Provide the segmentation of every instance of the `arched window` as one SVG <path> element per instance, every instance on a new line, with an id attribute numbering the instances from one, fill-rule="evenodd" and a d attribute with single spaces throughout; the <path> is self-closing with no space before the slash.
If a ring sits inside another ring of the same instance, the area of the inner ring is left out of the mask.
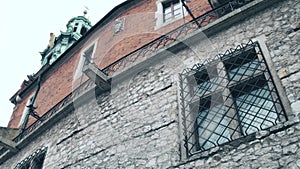
<path id="1" fill-rule="evenodd" d="M 76 32 L 78 28 L 79 23 L 75 23 L 73 30 L 73 32 Z"/>

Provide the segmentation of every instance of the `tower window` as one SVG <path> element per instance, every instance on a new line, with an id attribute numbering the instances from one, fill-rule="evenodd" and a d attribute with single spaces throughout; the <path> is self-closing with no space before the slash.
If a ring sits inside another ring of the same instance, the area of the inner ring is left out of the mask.
<path id="1" fill-rule="evenodd" d="M 76 23 L 75 24 L 73 30 L 73 32 L 76 32 L 78 28 L 78 25 L 80 24 Z"/>

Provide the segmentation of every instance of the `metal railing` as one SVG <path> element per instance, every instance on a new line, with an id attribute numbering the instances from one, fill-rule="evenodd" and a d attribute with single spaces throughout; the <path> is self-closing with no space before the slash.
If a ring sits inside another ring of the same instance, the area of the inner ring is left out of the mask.
<path id="1" fill-rule="evenodd" d="M 181 104 L 184 133 L 184 146 L 186 149 L 186 154 L 188 158 L 196 153 L 200 153 L 214 147 L 226 144 L 243 137 L 249 136 L 260 130 L 265 130 L 279 123 L 287 120 L 287 116 L 285 110 L 281 101 L 268 66 L 257 42 L 254 43 L 250 41 L 249 43 L 240 45 L 235 49 L 231 49 L 202 64 L 197 64 L 190 69 L 186 69 L 180 75 Z"/>
<path id="2" fill-rule="evenodd" d="M 190 21 L 185 24 L 154 40 L 118 60 L 114 62 L 102 70 L 106 75 L 111 75 L 115 72 L 139 60 L 144 57 L 153 53 L 175 42 L 189 34 L 194 32 L 198 29 L 205 26 L 214 21 L 218 18 L 246 4 L 252 0 L 232 0 L 232 1 L 216 9 L 211 10 L 204 14 L 199 16 L 194 20 Z M 65 105 L 71 102 L 77 96 L 88 89 L 95 85 L 91 80 L 88 80 L 63 99 L 53 107 L 40 118 L 44 121 L 53 115 Z M 18 142 L 35 129 L 43 122 L 40 121 L 36 121 L 28 127 L 16 137 L 13 141 Z M 4 153 L 7 150 L 3 147 L 0 151 L 0 155 Z"/>
<path id="3" fill-rule="evenodd" d="M 214 21 L 218 18 L 241 7 L 253 0 L 233 0 L 228 3 L 218 8 L 211 10 L 204 14 L 199 16 L 194 20 L 188 22 L 164 35 L 163 35 L 138 49 L 132 52 L 111 64 L 102 70 L 106 75 L 111 75 L 118 70 L 124 68 L 146 56 L 151 54 L 175 42 L 189 34 L 190 34 Z"/>

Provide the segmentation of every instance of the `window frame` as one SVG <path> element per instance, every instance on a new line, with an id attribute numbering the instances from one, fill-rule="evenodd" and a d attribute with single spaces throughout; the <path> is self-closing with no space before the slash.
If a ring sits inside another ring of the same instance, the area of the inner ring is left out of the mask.
<path id="1" fill-rule="evenodd" d="M 169 22 L 169 20 L 172 20 L 178 17 L 180 17 L 181 14 L 182 16 L 182 3 L 181 5 L 180 0 L 170 0 L 162 2 L 163 8 L 163 22 Z M 181 11 L 177 14 L 176 15 L 176 11 Z M 169 12 L 165 12 L 168 10 L 170 10 Z M 167 19 L 167 17 L 170 13 L 170 15 Z"/>
<path id="2" fill-rule="evenodd" d="M 187 16 L 187 12 L 185 8 L 184 8 L 182 3 L 181 0 L 179 0 L 180 8 L 180 14 L 176 17 L 172 18 L 167 21 L 165 21 L 164 12 L 164 4 L 168 3 L 169 2 L 173 0 L 170 0 L 157 0 L 156 3 L 157 11 L 155 13 L 156 24 L 155 29 L 156 30 L 160 28 L 170 24 L 181 19 L 186 16 Z M 174 0 L 174 1 L 178 1 L 176 0 Z"/>
<path id="3" fill-rule="evenodd" d="M 209 67 L 209 64 L 217 64 L 212 62 L 219 62 L 221 59 L 221 67 L 223 67 L 222 71 L 219 71 L 218 74 L 227 77 L 222 80 L 216 81 L 221 84 L 224 83 L 228 83 L 228 85 L 223 92 L 225 93 L 224 96 L 228 101 L 229 105 L 235 104 L 233 108 L 232 107 L 227 108 L 228 117 L 232 118 L 229 124 L 236 126 L 236 130 L 232 132 L 231 139 L 230 141 L 223 143 L 225 144 L 229 144 L 237 139 L 245 137 L 251 134 L 246 134 L 245 136 L 241 135 L 242 132 L 241 119 L 239 119 L 237 107 L 235 99 L 232 94 L 231 88 L 238 86 L 240 84 L 247 83 L 247 81 L 253 77 L 243 78 L 233 83 L 229 79 L 228 70 L 225 69 L 226 56 L 230 54 L 233 50 L 232 49 L 224 53 L 219 55 L 214 59 L 209 61 L 204 64 L 196 64 L 193 68 L 189 69 L 185 69 L 179 76 L 180 82 L 181 112 L 182 116 L 180 120 L 182 124 L 180 128 L 182 129 L 181 137 L 183 142 L 182 147 L 186 151 L 183 151 L 187 158 L 195 154 L 208 150 L 209 149 L 200 149 L 201 145 L 196 138 L 199 133 L 188 134 L 197 130 L 195 126 L 196 126 L 197 119 L 194 117 L 198 117 L 194 107 L 194 109 L 189 107 L 189 104 L 193 104 L 201 99 L 201 97 L 197 100 L 192 101 L 193 97 L 198 94 L 194 92 L 193 86 L 198 83 L 193 78 L 194 74 L 198 71 L 203 71 L 204 67 Z M 278 105 L 280 108 L 280 115 L 278 115 L 278 119 L 283 121 L 287 121 L 290 114 L 288 114 L 290 111 L 290 105 L 288 104 L 287 97 L 282 93 L 283 89 L 275 70 L 275 75 L 272 62 L 266 58 L 270 57 L 267 52 L 265 44 L 261 42 L 263 38 L 259 38 L 254 40 L 254 42 L 250 41 L 247 45 L 239 45 L 234 51 L 239 51 L 239 49 L 249 47 L 248 51 L 255 47 L 256 55 L 255 57 L 260 60 L 260 66 L 253 71 L 252 72 L 255 80 L 258 76 L 262 76 L 267 79 L 266 85 L 262 85 L 268 87 L 267 91 L 272 90 L 270 95 L 274 104 L 273 109 L 278 109 Z M 224 101 L 223 105 L 227 106 L 227 101 Z M 264 90 L 262 86 L 258 88 Z M 224 144 L 218 144 L 216 146 L 220 146 Z M 274 92 L 276 92 L 276 96 L 274 96 Z M 274 126 L 273 124 L 267 128 Z M 264 71 L 258 70 L 260 68 Z M 238 123 L 236 125 L 236 119 Z M 265 101 L 263 104 L 267 103 Z M 251 68 L 251 64 L 249 67 Z"/>

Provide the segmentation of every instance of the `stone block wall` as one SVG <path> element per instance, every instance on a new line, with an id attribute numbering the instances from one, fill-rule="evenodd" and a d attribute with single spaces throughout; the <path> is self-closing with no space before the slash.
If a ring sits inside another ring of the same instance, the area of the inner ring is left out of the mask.
<path id="1" fill-rule="evenodd" d="M 227 50 L 236 46 L 241 43 L 246 43 L 251 39 L 256 39 L 257 37 L 264 36 L 266 45 L 270 54 L 273 64 L 284 90 L 283 95 L 286 95 L 292 110 L 288 112 L 289 117 L 289 121 L 270 128 L 270 130 L 257 132 L 254 141 L 246 142 L 237 147 L 226 146 L 222 147 L 217 147 L 201 154 L 196 157 L 183 162 L 173 168 L 266 168 L 300 168 L 300 163 L 299 158 L 300 152 L 299 137 L 300 133 L 299 131 L 300 123 L 299 125 L 300 99 L 299 93 L 300 75 L 300 30 L 292 30 L 292 25 L 299 22 L 300 6 L 299 2 L 286 0 L 288 1 L 282 1 L 272 5 L 268 8 L 252 16 L 247 17 L 241 21 L 209 38 L 206 42 L 198 44 L 194 49 L 198 54 L 202 52 L 206 53 L 202 55 L 197 59 L 201 62 L 206 54 L 210 56 L 214 56 L 215 52 L 223 53 Z M 208 43 L 212 44 L 209 49 L 205 49 Z"/>
<path id="2" fill-rule="evenodd" d="M 0 168 L 12 168 L 19 162 L 28 156 L 37 149 L 43 146 L 48 147 L 44 164 L 44 168 L 131 168 L 295 168 L 300 167 L 300 147 L 299 143 L 300 129 L 299 119 L 300 85 L 299 63 L 300 49 L 300 32 L 293 30 L 290 26 L 299 21 L 300 3 L 293 0 L 285 0 L 274 4 L 253 16 L 247 16 L 239 22 L 221 31 L 210 37 L 203 36 L 202 40 L 195 44 L 185 43 L 191 48 L 175 53 L 169 53 L 167 57 L 137 71 L 133 71 L 122 78 L 122 74 L 112 80 L 112 91 L 89 98 L 84 104 L 74 103 L 75 109 L 34 140 L 15 155 L 0 166 Z M 269 130 L 257 132 L 254 141 L 246 142 L 237 147 L 226 146 L 218 147 L 196 155 L 189 159 L 185 159 L 180 134 L 181 132 L 178 75 L 182 70 L 204 60 L 250 40 L 261 36 L 265 36 L 265 42 L 289 103 L 292 110 L 289 114 L 289 121 L 270 128 Z"/>
<path id="3" fill-rule="evenodd" d="M 250 142 L 246 142 L 235 148 L 227 146 L 220 148 L 215 148 L 209 151 L 207 156 L 203 156 L 198 159 L 194 159 L 191 161 L 183 162 L 174 168 L 243 168 L 248 169 L 258 168 L 262 169 L 279 168 L 300 168 L 300 151 L 299 142 L 300 126 L 299 121 L 290 125 L 289 127 L 282 125 L 283 130 L 272 134 L 266 131 L 258 133 L 256 140 Z M 278 129 L 278 127 L 273 127 Z"/>

